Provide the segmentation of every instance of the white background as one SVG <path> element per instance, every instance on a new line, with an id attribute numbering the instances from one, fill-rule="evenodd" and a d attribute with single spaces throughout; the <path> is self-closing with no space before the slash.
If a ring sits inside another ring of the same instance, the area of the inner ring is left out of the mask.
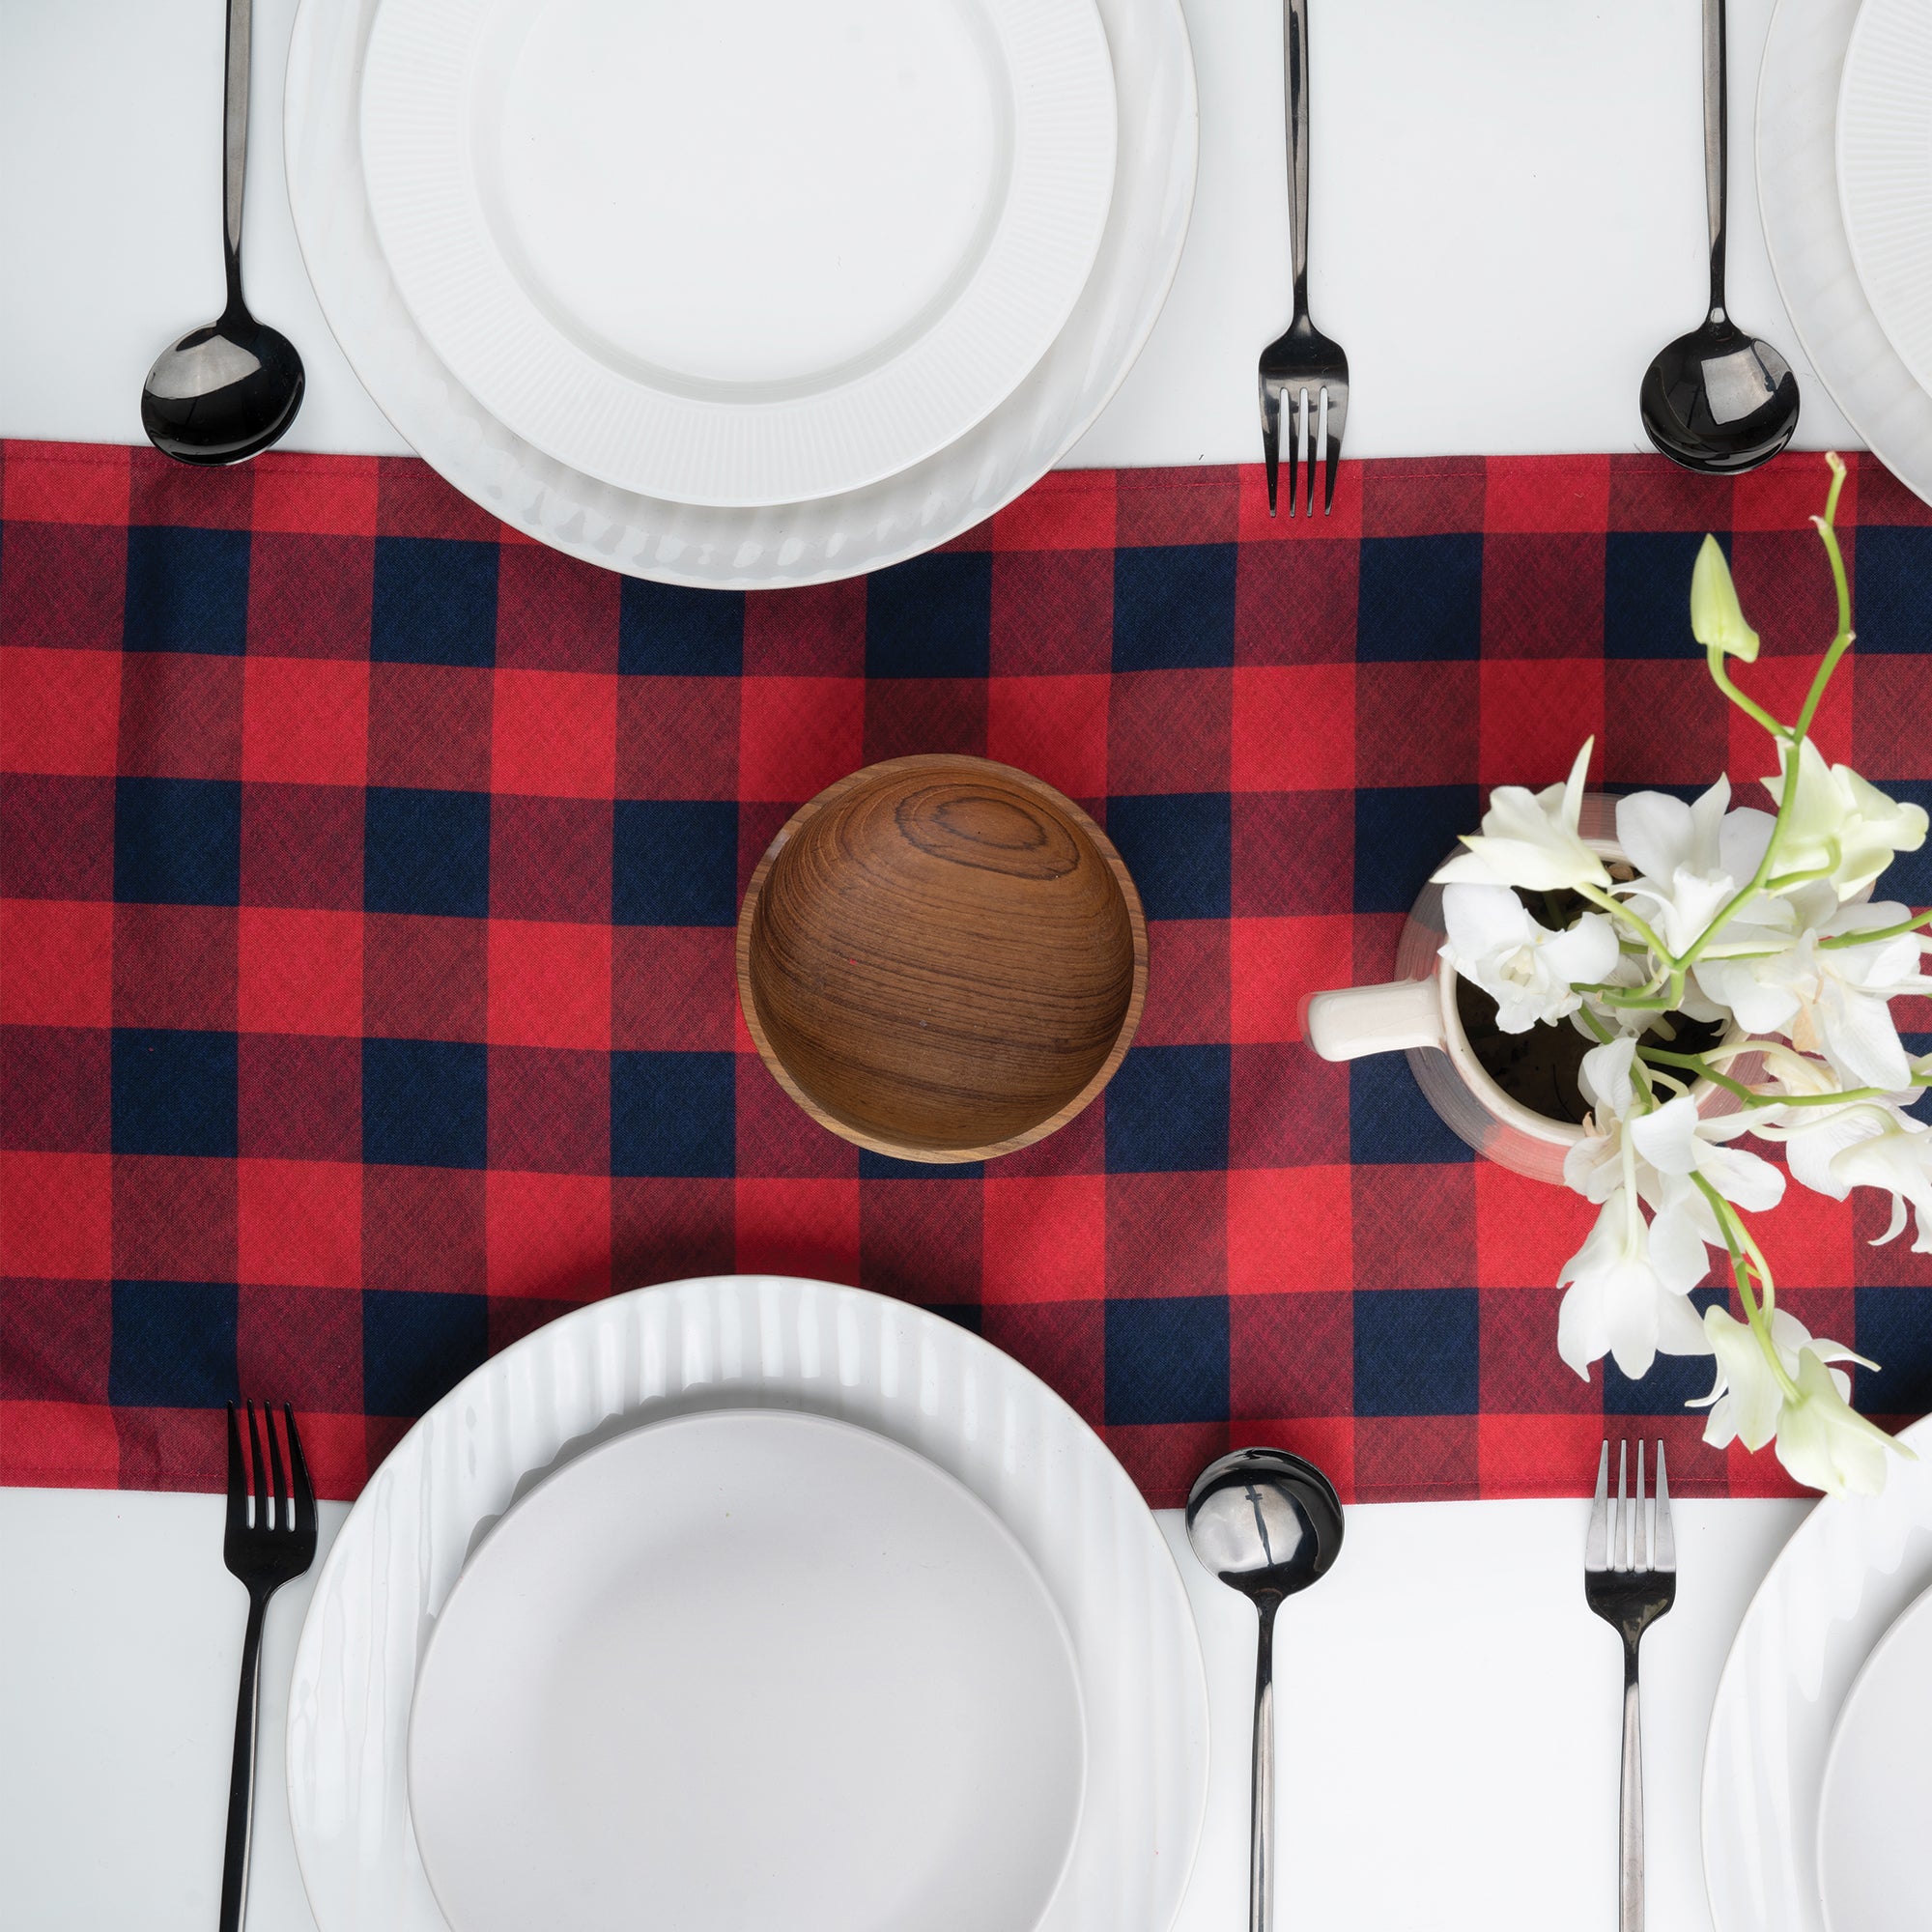
<path id="1" fill-rule="evenodd" d="M 1649 355 L 1700 318 L 1704 290 L 1697 12 L 1693 0 L 1314 0 L 1313 307 L 1351 358 L 1350 455 L 1640 449 L 1636 387 Z M 1607 1927 L 1613 1923 L 1620 1663 L 1616 1639 L 1580 1600 L 1580 1502 L 1359 1506 L 1341 1565 L 1281 1621 L 1281 1925 L 1397 1932 Z M 0 1917 L 9 1928 L 206 1928 L 213 1923 L 243 1595 L 219 1565 L 221 1503 L 211 1497 L 0 1491 Z M 134 442 L 140 380 L 158 348 L 218 308 L 219 0 L 0 0 L 0 435 Z M 1277 0 L 1186 0 L 1202 93 L 1201 174 L 1193 225 L 1174 292 L 1144 358 L 1070 464 L 1130 465 L 1256 461 L 1254 358 L 1288 315 Z M 1719 1667 L 1747 1601 L 1803 1504 L 1680 1503 L 1680 1605 L 1644 1644 L 1650 1932 L 1708 1932 L 1696 1833 L 1702 1741 Z M 336 352 L 303 277 L 282 187 L 278 93 L 294 0 L 259 0 L 246 265 L 253 306 L 298 342 L 310 385 L 290 447 L 380 452 L 403 449 Z M 1192 1565 L 1172 1514 L 1162 1518 L 1198 1610 L 1215 1721 L 1210 1815 L 1179 1932 L 1232 1932 L 1245 1922 L 1246 1761 L 1253 1613 Z M 1804 393 L 1802 445 L 1858 445 L 1804 361 L 1774 286 L 1755 213 L 1749 110 L 1771 0 L 1732 0 L 1732 311 L 1788 354 Z M 270 1618 L 252 1925 L 260 1932 L 307 1932 L 279 1775 L 282 1707 L 306 1584 L 282 1592 Z"/>

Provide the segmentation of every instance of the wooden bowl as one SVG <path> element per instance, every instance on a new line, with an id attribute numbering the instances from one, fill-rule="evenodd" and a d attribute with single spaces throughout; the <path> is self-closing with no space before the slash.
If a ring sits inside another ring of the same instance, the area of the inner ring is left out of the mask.
<path id="1" fill-rule="evenodd" d="M 779 833 L 752 876 L 737 925 L 737 971 L 743 1012 L 761 1057 L 783 1088 L 816 1122 L 862 1147 L 908 1159 L 949 1163 L 988 1158 L 1033 1143 L 1065 1123 L 1100 1092 L 1127 1051 L 1144 1005 L 1148 951 L 1145 922 L 1133 880 L 1104 833 L 1071 801 L 1025 772 L 973 756 L 933 754 L 894 759 L 854 772 L 802 808 Z"/>

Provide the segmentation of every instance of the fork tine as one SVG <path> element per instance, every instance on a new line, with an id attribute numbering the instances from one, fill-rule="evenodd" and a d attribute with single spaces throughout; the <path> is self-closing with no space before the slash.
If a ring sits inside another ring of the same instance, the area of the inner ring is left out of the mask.
<path id="1" fill-rule="evenodd" d="M 1298 386 L 1288 390 L 1285 397 L 1285 426 L 1287 434 L 1287 458 L 1288 481 L 1286 494 L 1288 513 L 1292 518 L 1297 514 L 1298 462 L 1300 432 L 1301 395 Z"/>
<path id="2" fill-rule="evenodd" d="M 253 1504 L 252 1524 L 257 1530 L 267 1526 L 266 1499 L 268 1492 L 263 1451 L 257 1429 L 255 1406 L 250 1400 L 246 1405 L 246 1412 L 253 1479 Z"/>
<path id="3" fill-rule="evenodd" d="M 225 1526 L 227 1533 L 232 1534 L 246 1530 L 248 1516 L 248 1491 L 235 1403 L 231 1402 L 227 1404 L 227 1501 Z"/>
<path id="4" fill-rule="evenodd" d="M 1321 424 L 1321 391 L 1318 385 L 1304 389 L 1305 457 L 1305 473 L 1304 515 L 1313 516 Z"/>
<path id="5" fill-rule="evenodd" d="M 1656 1469 L 1656 1520 L 1654 1541 L 1654 1568 L 1661 1572 L 1674 1573 L 1676 1567 L 1673 1531 L 1670 1514 L 1663 1441 L 1660 1439 L 1657 1447 Z"/>
<path id="6" fill-rule="evenodd" d="M 1271 518 L 1277 514 L 1277 505 L 1281 400 L 1281 387 L 1264 376 L 1260 380 L 1264 463 L 1269 511 Z"/>
<path id="7" fill-rule="evenodd" d="M 1601 1569 L 1608 1566 L 1608 1517 L 1607 1494 L 1608 1443 L 1606 1438 L 1603 1445 L 1593 1505 L 1586 1534 L 1586 1569 Z"/>
<path id="8" fill-rule="evenodd" d="M 1633 1527 L 1633 1547 L 1634 1568 L 1646 1574 L 1652 1568 L 1651 1557 L 1652 1543 L 1648 1530 L 1645 1502 L 1645 1441 L 1639 1437 L 1636 1447 L 1636 1475 Z"/>
<path id="9" fill-rule="evenodd" d="M 293 1514 L 284 1478 L 284 1470 L 272 1408 L 265 1403 L 263 1408 L 263 1427 L 267 1436 L 271 1479 L 272 1525 L 276 1530 L 285 1531 L 292 1527 Z"/>
<path id="10" fill-rule="evenodd" d="M 1613 1555 L 1610 1568 L 1626 1573 L 1631 1567 L 1629 1550 L 1630 1531 L 1628 1490 L 1628 1440 L 1619 1442 L 1619 1460 L 1617 1503 L 1612 1535 Z"/>
<path id="11" fill-rule="evenodd" d="M 292 1406 L 284 1404 L 284 1417 L 287 1431 L 294 1499 L 294 1524 L 298 1532 L 313 1534 L 317 1525 L 316 1500 L 302 1450 Z"/>
<path id="12" fill-rule="evenodd" d="M 1325 411 L 1326 463 L 1324 504 L 1324 515 L 1332 513 L 1340 456 L 1347 412 L 1347 389 L 1345 385 L 1324 390 Z"/>

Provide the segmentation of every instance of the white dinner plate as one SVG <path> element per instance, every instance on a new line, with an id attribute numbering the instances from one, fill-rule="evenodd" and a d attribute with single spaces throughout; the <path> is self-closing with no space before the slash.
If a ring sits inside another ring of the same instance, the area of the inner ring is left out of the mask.
<path id="1" fill-rule="evenodd" d="M 1921 0 L 1864 0 L 1847 47 L 1836 121 L 1836 160 L 1839 197 L 1850 248 L 1862 288 L 1889 340 L 1922 389 L 1932 391 L 1932 13 Z"/>
<path id="2" fill-rule="evenodd" d="M 1835 132 L 1841 73 L 1861 0 L 1777 0 L 1760 71 L 1756 119 L 1756 162 L 1761 214 L 1773 268 L 1793 326 L 1815 370 L 1842 412 L 1888 469 L 1918 496 L 1932 502 L 1932 397 L 1919 385 L 1882 328 L 1858 276 L 1838 195 Z"/>
<path id="3" fill-rule="evenodd" d="M 1818 1881 L 1817 1830 L 1827 1756 L 1833 1731 L 1853 1681 L 1902 1609 L 1932 1583 L 1932 1416 L 1900 1434 L 1918 1459 L 1890 1458 L 1886 1487 L 1878 1497 L 1826 1497 L 1807 1515 L 1773 1565 L 1747 1611 L 1720 1678 L 1711 1720 L 1703 1770 L 1702 1831 L 1706 1884 L 1716 1932 L 1826 1932 Z"/>
<path id="4" fill-rule="evenodd" d="M 1013 391 L 1064 325 L 1093 265 L 1113 187 L 1116 115 L 1107 41 L 1090 0 L 381 0 L 363 67 L 360 149 L 376 227 L 401 293 L 424 337 L 471 395 L 510 430 L 585 475 L 626 490 L 716 507 L 764 505 L 849 492 L 908 468 L 957 439 Z"/>
<path id="5" fill-rule="evenodd" d="M 1179 0 L 1095 0 L 1113 61 L 1118 129 L 1115 187 L 1093 268 L 1065 326 L 1019 386 L 973 430 L 910 469 L 856 492 L 760 509 L 729 510 L 680 503 L 598 483 L 517 437 L 469 393 L 420 334 L 387 267 L 368 205 L 359 146 L 360 73 L 379 0 L 300 0 L 287 71 L 285 136 L 290 198 L 305 264 L 327 320 L 360 380 L 404 439 L 455 487 L 517 529 L 587 561 L 661 581 L 711 587 L 753 588 L 823 582 L 870 572 L 944 543 L 990 516 L 1044 474 L 1091 424 L 1123 379 L 1150 333 L 1173 278 L 1191 208 L 1197 155 L 1197 106 L 1192 60 Z"/>
<path id="6" fill-rule="evenodd" d="M 1924 1932 L 1932 1923 L 1932 1860 L 1928 1860 L 1923 1826 L 1932 1816 L 1932 1590 L 1926 1591 L 1887 1632 L 1855 1681 L 1835 1727 L 1824 1776 L 1818 1832 L 1818 1854 L 1822 1899 L 1828 1932 Z"/>
<path id="7" fill-rule="evenodd" d="M 641 1427 L 566 1464 L 510 1511 L 468 1563 L 439 1616 L 419 1667 L 408 1743 L 411 1813 L 430 1883 L 455 1932 L 633 1932 L 641 1917 L 688 1932 L 1032 1932 L 1064 1872 L 1080 1807 L 1086 1755 L 1080 1694 L 1065 1629 L 1038 1575 L 1009 1531 L 958 1481 L 889 1437 L 816 1414 L 730 1408 Z"/>
<path id="8" fill-rule="evenodd" d="M 290 1814 L 300 1868 L 320 1932 L 444 1932 L 412 1826 L 407 1769 L 409 1718 L 424 1649 L 469 1557 L 484 1561 L 493 1525 L 554 1472 L 645 1425 L 697 1412 L 786 1410 L 832 1417 L 901 1445 L 964 1486 L 1009 1531 L 1045 1586 L 1070 1641 L 1086 1732 L 1086 1784 L 1065 1875 L 1039 1922 L 1041 1932 L 1166 1932 L 1186 1885 L 1207 1794 L 1206 1683 L 1191 1613 L 1173 1558 L 1143 1498 L 1104 1445 L 1065 1404 L 1012 1359 L 942 1317 L 862 1291 L 783 1277 L 724 1276 L 634 1291 L 590 1304 L 511 1345 L 472 1373 L 413 1426 L 366 1485 L 319 1570 L 292 1677 L 287 1749 Z"/>

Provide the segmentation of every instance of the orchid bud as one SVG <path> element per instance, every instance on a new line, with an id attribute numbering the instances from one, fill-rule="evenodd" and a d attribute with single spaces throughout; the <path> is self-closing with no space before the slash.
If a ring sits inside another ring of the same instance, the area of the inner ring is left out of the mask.
<path id="1" fill-rule="evenodd" d="M 1759 637 L 1744 618 L 1723 551 L 1713 536 L 1707 534 L 1695 559 L 1690 589 L 1690 621 L 1694 637 L 1708 649 L 1714 648 L 1748 663 L 1758 656 Z"/>

